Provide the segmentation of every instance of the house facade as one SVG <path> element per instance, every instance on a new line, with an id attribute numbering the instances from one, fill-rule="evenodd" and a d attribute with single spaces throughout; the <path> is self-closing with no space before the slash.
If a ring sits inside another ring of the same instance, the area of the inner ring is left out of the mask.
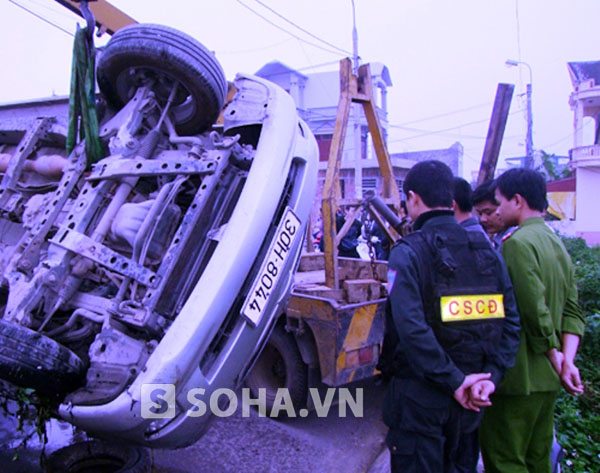
<path id="1" fill-rule="evenodd" d="M 327 165 L 335 124 L 340 93 L 340 79 L 338 70 L 306 74 L 293 69 L 278 61 L 273 61 L 264 66 L 255 74 L 277 84 L 290 93 L 296 104 L 300 115 L 315 135 L 319 148 L 320 161 L 319 166 L 319 179 L 313 212 L 313 223 L 318 218 Z M 342 199 L 361 199 L 365 192 L 370 191 L 381 194 L 383 185 L 379 168 L 363 108 L 360 104 L 352 104 L 349 116 L 340 169 L 340 189 Z M 390 154 L 395 179 L 402 197 L 402 185 L 407 172 L 416 162 L 426 159 L 439 159 L 448 164 L 456 175 L 460 175 L 463 151 L 459 142 L 446 149 Z M 376 62 L 370 64 L 370 68 L 377 111 L 385 140 L 387 141 L 388 120 L 387 99 L 388 88 L 392 83 L 388 68 L 384 65 Z"/>
<path id="2" fill-rule="evenodd" d="M 576 174 L 576 214 L 575 225 L 576 235 L 584 238 L 590 245 L 600 244 L 600 220 L 596 203 L 598 189 L 600 184 L 600 61 L 590 61 L 586 62 L 574 62 L 568 63 L 568 69 L 574 89 L 570 96 L 569 102 L 574 114 L 574 138 L 573 147 L 570 151 L 570 165 Z M 584 131 L 589 121 L 593 122 L 595 132 L 591 138 Z"/>

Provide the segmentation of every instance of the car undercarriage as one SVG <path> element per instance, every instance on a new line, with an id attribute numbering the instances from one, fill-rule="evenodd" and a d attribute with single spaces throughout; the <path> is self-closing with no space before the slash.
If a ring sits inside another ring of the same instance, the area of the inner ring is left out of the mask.
<path id="1" fill-rule="evenodd" d="M 224 109 L 228 87 L 223 71 L 211 52 L 196 40 L 176 30 L 158 25 L 133 25 L 117 32 L 100 54 L 97 68 L 101 117 L 98 135 L 106 156 L 92 164 L 82 140 L 69 155 L 65 150 L 66 131 L 56 116 L 32 117 L 21 128 L 0 120 L 0 266 L 3 315 L 0 324 L 0 379 L 54 398 L 59 416 L 95 435 L 117 437 L 139 444 L 175 448 L 193 443 L 207 427 L 208 420 L 188 416 L 184 391 L 201 386 L 208 394 L 218 388 L 237 388 L 250 370 L 287 301 L 315 191 L 317 150 L 313 135 L 297 115 L 293 101 L 286 92 L 258 77 L 239 75 L 229 87 L 233 95 Z M 142 386 L 156 384 L 177 386 L 176 413 L 170 418 L 147 419 L 142 416 Z"/>

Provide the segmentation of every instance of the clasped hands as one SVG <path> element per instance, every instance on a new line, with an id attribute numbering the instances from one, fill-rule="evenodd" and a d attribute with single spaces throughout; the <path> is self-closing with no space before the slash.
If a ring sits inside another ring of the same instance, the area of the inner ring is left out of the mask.
<path id="1" fill-rule="evenodd" d="M 475 373 L 466 375 L 461 385 L 454 391 L 454 398 L 463 408 L 479 412 L 481 407 L 491 406 L 490 395 L 495 391 L 496 387 L 494 383 L 490 380 L 492 373 Z"/>
<path id="2" fill-rule="evenodd" d="M 570 360 L 560 351 L 556 349 L 551 349 L 546 354 L 553 368 L 558 375 L 565 390 L 569 393 L 576 396 L 584 392 L 584 388 L 579 371 L 575 364 Z"/>
<path id="3" fill-rule="evenodd" d="M 475 373 L 466 375 L 461 385 L 454 391 L 454 398 L 463 408 L 479 412 L 481 407 L 491 406 L 490 396 L 495 391 L 496 387 L 494 383 L 490 380 L 492 373 Z M 556 349 L 551 349 L 546 354 L 553 368 L 560 378 L 562 384 L 566 391 L 573 395 L 583 394 L 584 388 L 579 371 L 573 361 L 564 356 L 562 352 Z"/>

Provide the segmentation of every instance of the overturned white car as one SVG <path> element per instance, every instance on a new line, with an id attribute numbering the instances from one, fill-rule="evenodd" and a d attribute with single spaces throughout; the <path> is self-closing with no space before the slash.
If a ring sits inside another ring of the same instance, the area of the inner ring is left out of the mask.
<path id="1" fill-rule="evenodd" d="M 190 416 L 186 392 L 199 387 L 209 396 L 216 388 L 236 388 L 244 381 L 287 301 L 315 191 L 318 149 L 312 133 L 298 117 L 292 98 L 277 86 L 256 77 L 239 75 L 234 82 L 236 93 L 223 111 L 222 124 L 215 124 L 226 100 L 227 82 L 213 54 L 195 40 L 171 28 L 155 25 L 133 25 L 116 32 L 100 56 L 97 69 L 99 87 L 107 106 L 98 131 L 107 156 L 89 167 L 82 142 L 66 157 L 64 125 L 54 117 L 33 115 L 28 119 L 6 120 L 7 108 L 0 110 L 0 261 L 3 313 L 0 323 L 0 379 L 56 398 L 59 416 L 94 435 L 123 439 L 141 445 L 175 448 L 192 444 L 205 432 L 210 416 Z M 148 385 L 175 386 L 172 416 L 143 416 L 141 397 Z"/>

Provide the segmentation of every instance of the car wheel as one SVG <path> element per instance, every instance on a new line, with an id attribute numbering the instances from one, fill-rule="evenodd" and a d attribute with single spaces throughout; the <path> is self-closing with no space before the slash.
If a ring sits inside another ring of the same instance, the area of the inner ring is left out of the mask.
<path id="1" fill-rule="evenodd" d="M 277 325 L 253 368 L 247 376 L 245 383 L 250 390 L 254 398 L 258 398 L 258 388 L 266 388 L 266 400 L 267 414 L 271 415 L 278 388 L 288 389 L 295 413 L 306 404 L 308 388 L 307 367 L 303 361 L 294 337 L 284 329 L 282 325 Z M 285 410 L 279 410 L 279 416 L 285 416 Z"/>
<path id="2" fill-rule="evenodd" d="M 64 394 L 81 386 L 84 380 L 85 364 L 75 353 L 51 339 L 39 333 L 22 326 L 8 323 L 0 319 L 0 378 L 21 387 L 34 388 L 38 393 L 52 395 Z"/>
<path id="3" fill-rule="evenodd" d="M 59 449 L 48 456 L 46 466 L 46 473 L 87 473 L 92 472 L 115 473 L 145 473 L 150 471 L 151 461 L 148 450 L 140 447 L 109 443 L 97 440 L 76 443 Z"/>
<path id="4" fill-rule="evenodd" d="M 222 67 L 211 52 L 195 39 L 179 31 L 162 25 L 146 24 L 136 24 L 124 28 L 115 33 L 99 57 L 97 69 L 97 78 L 100 89 L 109 103 L 119 109 L 132 98 L 138 86 L 150 81 L 154 82 L 152 88 L 161 104 L 165 104 L 174 83 L 178 82 L 178 91 L 170 110 L 177 132 L 184 135 L 200 133 L 208 129 L 217 119 L 225 101 L 227 84 Z"/>

